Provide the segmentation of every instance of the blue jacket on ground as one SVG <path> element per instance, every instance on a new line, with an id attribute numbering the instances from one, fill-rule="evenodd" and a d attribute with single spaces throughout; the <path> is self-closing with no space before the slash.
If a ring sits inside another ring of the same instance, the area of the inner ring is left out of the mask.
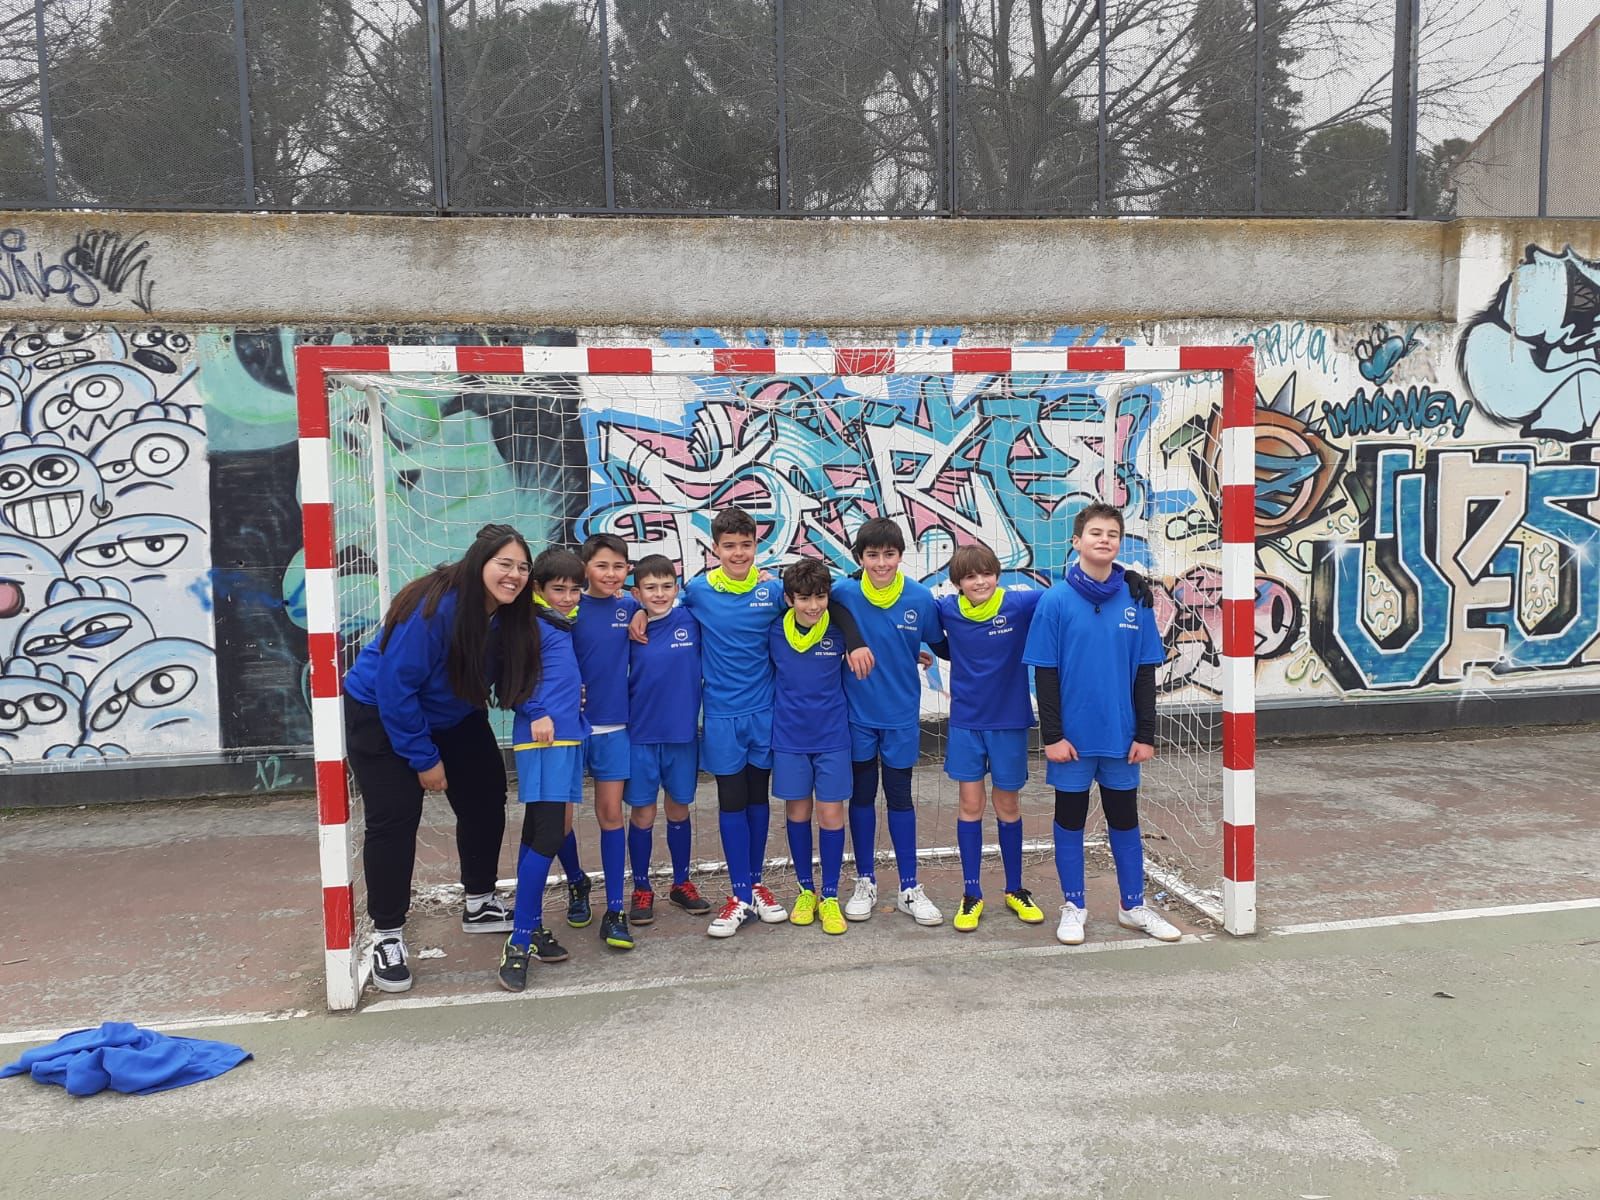
<path id="1" fill-rule="evenodd" d="M 70 1095 L 87 1096 L 108 1089 L 127 1094 L 147 1094 L 184 1086 L 220 1075 L 253 1056 L 240 1047 L 220 1042 L 169 1036 L 125 1022 L 107 1022 L 95 1029 L 77 1030 L 48 1045 L 27 1051 L 16 1061 L 0 1069 L 0 1079 L 28 1072 L 36 1082 L 63 1086 Z"/>

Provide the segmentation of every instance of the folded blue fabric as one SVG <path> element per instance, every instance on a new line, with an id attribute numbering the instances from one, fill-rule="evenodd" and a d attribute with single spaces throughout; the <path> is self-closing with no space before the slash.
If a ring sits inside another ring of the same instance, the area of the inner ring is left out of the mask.
<path id="1" fill-rule="evenodd" d="M 28 1072 L 36 1082 L 61 1085 L 73 1096 L 93 1095 L 107 1088 L 127 1094 L 147 1094 L 184 1086 L 218 1076 L 252 1056 L 234 1044 L 170 1036 L 123 1022 L 106 1022 L 97 1028 L 75 1031 L 48 1045 L 27 1051 L 15 1062 L 0 1069 L 0 1079 Z"/>

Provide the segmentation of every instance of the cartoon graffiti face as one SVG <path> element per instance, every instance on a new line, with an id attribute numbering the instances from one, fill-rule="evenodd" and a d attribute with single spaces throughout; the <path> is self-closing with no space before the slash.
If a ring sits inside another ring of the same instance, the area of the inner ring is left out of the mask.
<path id="1" fill-rule="evenodd" d="M 48 663 L 93 679 L 103 667 L 140 643 L 155 639 L 156 633 L 147 616 L 131 603 L 127 587 L 116 580 L 60 580 L 51 586 L 47 598 L 48 607 L 28 620 L 16 635 L 14 653 L 38 664 Z"/>
<path id="2" fill-rule="evenodd" d="M 47 436 L 33 439 L 14 433 L 0 439 L 0 520 L 6 532 L 47 542 L 71 536 L 110 514 L 98 470 L 88 458 L 61 445 L 58 438 Z"/>
<path id="3" fill-rule="evenodd" d="M 176 374 L 180 369 L 178 357 L 187 354 L 193 346 L 190 339 L 186 334 L 158 329 L 150 329 L 133 334 L 130 340 L 132 347 L 131 356 L 134 361 L 147 368 L 165 374 Z"/>
<path id="4" fill-rule="evenodd" d="M 82 716 L 85 741 L 115 745 L 132 754 L 189 750 L 215 744 L 218 722 L 213 651 L 201 643 L 179 638 L 161 638 L 142 644 L 112 663 L 90 684 L 83 700 Z"/>
<path id="5" fill-rule="evenodd" d="M 46 593 L 51 583 L 66 576 L 61 563 L 49 550 L 29 540 L 0 535 L 0 662 L 10 656 L 15 633 L 33 614 L 44 607 Z"/>
<path id="6" fill-rule="evenodd" d="M 63 560 L 69 568 L 113 573 L 135 587 L 146 582 L 158 581 L 206 567 L 204 532 L 200 527 L 180 518 L 161 514 L 137 514 L 104 523 L 82 537 L 70 547 Z"/>
<path id="7" fill-rule="evenodd" d="M 8 674 L 0 677 L 0 750 L 14 762 L 44 758 L 49 751 L 74 746 L 79 740 L 79 694 L 82 690 L 82 678 L 46 668 L 34 673 L 31 663 L 9 663 Z"/>
<path id="8" fill-rule="evenodd" d="M 93 349 L 81 344 L 91 336 L 89 330 L 77 328 L 64 328 L 47 331 L 31 331 L 0 340 L 0 353 L 28 363 L 33 369 L 41 372 L 61 370 L 93 361 L 97 356 Z"/>
<path id="9" fill-rule="evenodd" d="M 175 493 L 183 497 L 204 497 L 203 479 L 195 476 L 205 470 L 205 432 L 185 422 L 167 419 L 131 421 L 104 438 L 91 455 L 114 502 L 142 492 L 154 493 L 139 503 L 171 510 L 173 497 L 161 493 Z"/>
<path id="10" fill-rule="evenodd" d="M 23 429 L 31 433 L 49 431 L 61 435 L 69 444 L 90 445 L 113 428 L 113 422 L 119 413 L 131 411 L 160 400 L 153 383 L 141 370 L 116 362 L 96 361 L 66 370 L 52 376 L 30 392 L 24 407 Z"/>

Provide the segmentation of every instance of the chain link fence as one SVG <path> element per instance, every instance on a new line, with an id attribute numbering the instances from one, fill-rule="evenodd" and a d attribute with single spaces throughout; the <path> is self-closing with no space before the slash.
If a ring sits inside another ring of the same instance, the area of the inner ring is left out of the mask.
<path id="1" fill-rule="evenodd" d="M 0 0 L 0 207 L 382 212 L 892 216 L 1106 215 L 1399 217 L 1600 215 L 1595 176 L 1600 130 L 1600 0 Z"/>

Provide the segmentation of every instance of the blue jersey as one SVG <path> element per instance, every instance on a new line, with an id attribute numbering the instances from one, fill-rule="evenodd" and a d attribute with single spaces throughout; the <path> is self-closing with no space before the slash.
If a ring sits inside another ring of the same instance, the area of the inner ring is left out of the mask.
<path id="1" fill-rule="evenodd" d="M 431 736 L 433 731 L 453 727 L 480 709 L 457 696 L 449 683 L 447 663 L 457 604 L 457 594 L 452 590 L 442 595 L 432 616 L 424 616 L 422 604 L 393 630 L 385 647 L 381 630 L 362 650 L 344 678 L 344 691 L 358 702 L 376 707 L 393 750 L 416 772 L 428 770 L 441 760 Z M 498 677 L 499 661 L 492 655 L 484 665 L 486 683 Z M 499 626 L 497 615 L 490 617 L 491 631 Z"/>
<path id="2" fill-rule="evenodd" d="M 920 643 L 936 644 L 944 639 L 937 606 L 929 589 L 908 577 L 896 602 L 885 610 L 864 597 L 859 579 L 844 579 L 833 588 L 832 597 L 844 605 L 858 624 L 863 641 L 873 652 L 876 666 L 864 681 L 851 675 L 845 687 L 851 723 L 874 729 L 903 729 L 919 725 L 922 684 L 917 660 Z"/>
<path id="3" fill-rule="evenodd" d="M 745 593 L 719 592 L 702 575 L 687 582 L 683 600 L 700 622 L 704 712 L 707 717 L 736 717 L 768 710 L 773 703 L 773 677 L 767 639 L 772 623 L 785 612 L 781 581 L 761 582 Z"/>
<path id="4" fill-rule="evenodd" d="M 694 743 L 697 735 L 701 702 L 701 631 L 697 619 L 681 605 L 647 624 L 649 640 L 646 644 L 630 643 L 629 694 L 629 741 L 634 744 Z"/>
<path id="5" fill-rule="evenodd" d="M 1035 724 L 1030 690 L 1029 673 L 1022 657 L 1034 615 L 1044 591 L 1006 589 L 996 616 L 987 621 L 974 621 L 960 614 L 959 596 L 941 596 L 937 602 L 950 654 L 950 724 L 954 727 L 978 731 L 1025 729 Z"/>
<path id="6" fill-rule="evenodd" d="M 774 671 L 775 685 L 771 740 L 772 750 L 786 753 L 807 754 L 849 750 L 850 741 L 843 682 L 846 672 L 846 650 L 843 635 L 830 628 L 817 643 L 802 654 L 789 645 L 781 620 L 770 625 L 768 645 Z"/>
<path id="7" fill-rule="evenodd" d="M 556 741 L 580 742 L 591 733 L 591 724 L 584 711 L 583 684 L 570 625 L 564 619 L 540 615 L 537 626 L 540 637 L 540 682 L 530 698 L 517 708 L 513 724 L 513 742 L 516 747 L 531 744 L 531 722 L 548 715 L 553 720 Z"/>
<path id="8" fill-rule="evenodd" d="M 582 594 L 572 636 L 585 688 L 585 711 L 593 726 L 627 725 L 630 721 L 628 676 L 629 653 L 628 624 L 641 605 L 630 595 L 602 598 Z"/>
<path id="9" fill-rule="evenodd" d="M 1165 654 L 1153 612 L 1134 601 L 1124 584 L 1117 596 L 1096 606 L 1065 583 L 1050 588 L 1038 605 L 1028 637 L 1024 658 L 1028 664 L 1058 669 L 1060 680 L 1060 701 L 1063 735 L 1082 756 L 1125 758 L 1132 744 L 1135 728 L 1133 685 L 1139 666 L 1164 662 Z"/>

